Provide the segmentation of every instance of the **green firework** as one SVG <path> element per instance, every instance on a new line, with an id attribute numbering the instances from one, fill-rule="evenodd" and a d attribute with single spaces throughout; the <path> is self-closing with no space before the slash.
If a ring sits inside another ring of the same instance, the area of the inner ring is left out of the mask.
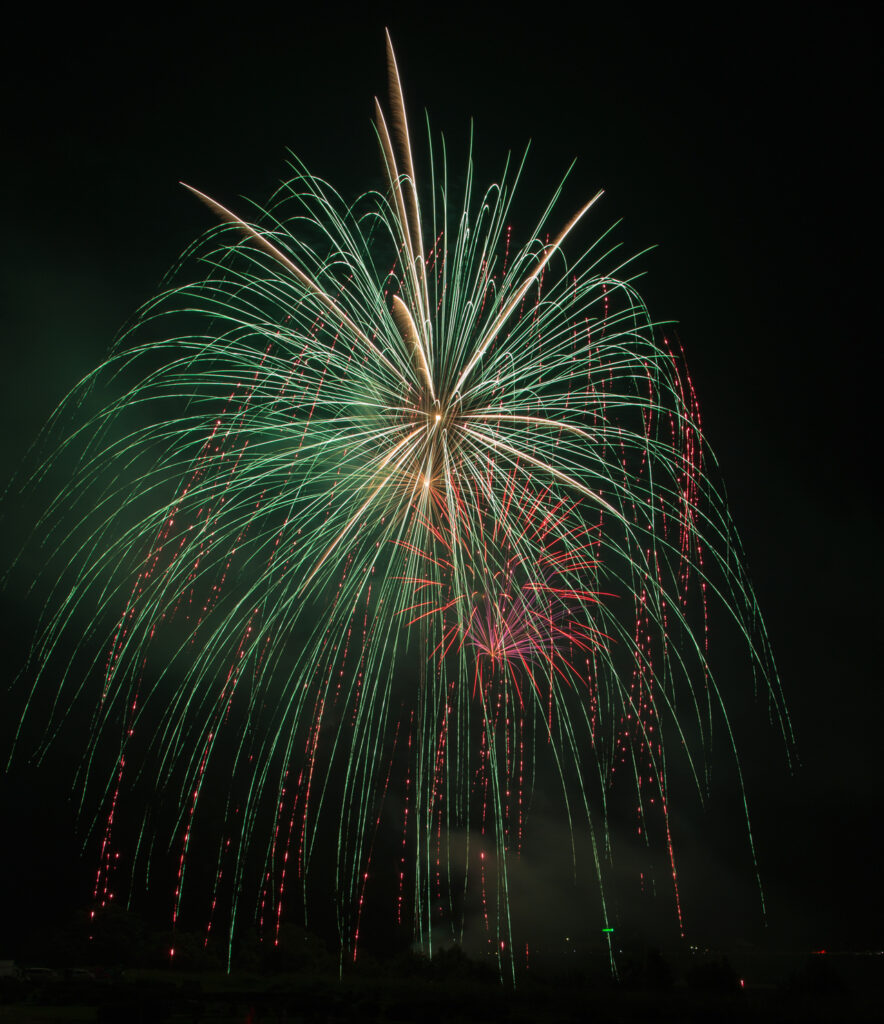
<path id="1" fill-rule="evenodd" d="M 561 187 L 521 241 L 511 227 L 520 166 L 509 166 L 485 192 L 475 187 L 471 160 L 460 195 L 450 182 L 444 150 L 429 150 L 427 181 L 418 182 L 395 60 L 390 47 L 392 130 L 378 106 L 377 131 L 387 188 L 349 203 L 298 163 L 271 202 L 248 222 L 197 191 L 222 223 L 187 251 L 167 290 L 147 304 L 102 365 L 68 397 L 50 428 L 58 448 L 40 474 L 73 459 L 77 468 L 43 515 L 36 534 L 53 550 L 54 586 L 33 652 L 34 694 L 55 687 L 49 737 L 74 702 L 97 692 L 82 772 L 84 807 L 94 808 L 101 850 L 95 900 L 110 900 L 118 883 L 115 819 L 122 797 L 147 786 L 177 810 L 167 824 L 177 863 L 172 918 L 179 919 L 200 828 L 214 831 L 214 875 L 205 897 L 210 931 L 221 902 L 231 909 L 223 925 L 231 938 L 240 908 L 256 906 L 263 933 L 271 937 L 333 834 L 341 948 L 356 955 L 362 908 L 376 874 L 393 878 L 391 914 L 429 951 L 434 927 L 462 935 L 464 892 L 477 890 L 500 963 L 513 967 L 507 867 L 522 845 L 537 752 L 550 751 L 570 827 L 589 836 L 598 888 L 598 929 L 611 942 L 605 876 L 611 848 L 606 807 L 615 779 L 634 793 L 642 837 L 656 834 L 669 860 L 677 915 L 681 918 L 670 818 L 668 748 L 678 751 L 704 797 L 714 722 L 739 768 L 725 704 L 708 658 L 708 609 L 721 608 L 743 636 L 756 679 L 788 738 L 789 725 L 764 627 L 702 431 L 696 398 L 681 358 L 652 320 L 607 235 L 581 243 L 599 195 L 567 219 L 558 214 Z M 156 832 L 147 814 L 128 868 L 151 872 Z M 379 867 L 374 845 L 395 816 L 403 855 Z"/>

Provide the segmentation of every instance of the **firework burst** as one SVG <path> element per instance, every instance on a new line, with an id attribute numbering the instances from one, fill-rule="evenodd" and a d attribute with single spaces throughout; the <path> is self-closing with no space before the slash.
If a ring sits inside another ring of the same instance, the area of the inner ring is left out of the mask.
<path id="1" fill-rule="evenodd" d="M 599 929 L 607 928 L 605 799 L 615 778 L 654 798 L 679 904 L 669 820 L 666 739 L 674 740 L 704 793 L 713 721 L 723 722 L 735 758 L 725 706 L 708 659 L 708 606 L 722 607 L 743 633 L 752 667 L 786 734 L 789 728 L 767 639 L 722 494 L 712 485 L 696 399 L 679 353 L 660 335 L 605 235 L 587 247 L 577 241 L 598 195 L 557 228 L 559 188 L 529 234 L 517 243 L 510 225 L 519 166 L 477 196 L 470 162 L 462 200 L 454 204 L 445 158 L 430 149 L 428 188 L 419 187 L 395 57 L 389 44 L 391 125 L 378 104 L 376 126 L 388 188 L 349 204 L 300 164 L 265 209 L 249 222 L 192 188 L 223 223 L 187 251 L 170 287 L 144 308 L 104 363 L 69 397 L 50 429 L 65 431 L 53 461 L 76 454 L 76 474 L 49 505 L 36 531 L 55 550 L 53 591 L 32 657 L 35 690 L 55 686 L 50 736 L 74 700 L 98 692 L 81 778 L 84 806 L 95 807 L 100 849 L 95 901 L 106 902 L 119 884 L 116 810 L 124 795 L 147 780 L 176 811 L 167 827 L 175 852 L 174 923 L 190 890 L 207 904 L 208 929 L 234 934 L 237 909 L 252 899 L 265 937 L 277 935 L 288 900 L 305 889 L 321 833 L 336 835 L 335 883 L 342 948 L 355 956 L 375 841 L 387 806 L 402 807 L 395 915 L 426 949 L 438 921 L 460 934 L 455 895 L 471 837 L 495 863 L 496 893 L 482 893 L 492 946 L 512 964 L 506 866 L 522 844 L 533 748 L 551 748 L 574 829 L 587 830 L 595 853 Z M 217 866 L 207 893 L 187 875 L 194 845 L 211 825 Z M 157 827 L 148 821 L 126 859 L 131 873 L 150 868 Z M 95 657 L 94 633 L 107 631 Z"/>

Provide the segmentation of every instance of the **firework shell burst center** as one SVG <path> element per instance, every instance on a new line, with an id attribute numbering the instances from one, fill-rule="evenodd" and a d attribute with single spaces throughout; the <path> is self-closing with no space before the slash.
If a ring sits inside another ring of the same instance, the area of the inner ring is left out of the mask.
<path id="1" fill-rule="evenodd" d="M 46 736 L 53 734 L 71 704 L 98 692 L 78 786 L 100 848 L 95 903 L 111 901 L 123 876 L 150 870 L 158 831 L 176 852 L 172 924 L 185 906 L 206 908 L 206 938 L 232 937 L 248 906 L 268 941 L 307 898 L 311 864 L 332 837 L 341 949 L 356 957 L 365 903 L 375 886 L 392 897 L 388 914 L 428 952 L 440 928 L 462 940 L 467 906 L 478 907 L 503 973 L 516 971 L 508 873 L 524 842 L 535 760 L 548 750 L 570 822 L 591 844 L 599 941 L 610 941 L 612 915 L 606 878 L 612 840 L 604 807 L 615 782 L 632 790 L 642 836 L 656 836 L 665 853 L 677 917 L 682 915 L 670 818 L 668 743 L 704 793 L 713 722 L 722 724 L 733 763 L 740 762 L 708 647 L 710 607 L 736 626 L 757 681 L 788 741 L 789 725 L 770 648 L 700 422 L 697 401 L 680 352 L 658 331 L 607 237 L 579 245 L 597 195 L 569 218 L 558 217 L 559 188 L 522 244 L 511 225 L 518 166 L 476 196 L 471 161 L 459 201 L 431 139 L 425 189 L 418 181 L 395 58 L 388 38 L 391 124 L 378 103 L 376 125 L 387 188 L 349 204 L 299 163 L 267 208 L 248 221 L 192 187 L 221 222 L 186 253 L 165 290 L 143 308 L 102 365 L 68 398 L 47 430 L 56 452 L 34 476 L 76 452 L 76 473 L 49 503 L 35 533 L 56 543 L 45 572 L 51 591 L 30 666 L 32 717 L 42 691 L 62 680 Z M 120 833 L 118 807 L 145 787 L 155 792 L 135 842 Z M 187 873 L 200 844 L 214 850 L 210 884 Z M 394 864 L 376 853 L 393 830 Z"/>

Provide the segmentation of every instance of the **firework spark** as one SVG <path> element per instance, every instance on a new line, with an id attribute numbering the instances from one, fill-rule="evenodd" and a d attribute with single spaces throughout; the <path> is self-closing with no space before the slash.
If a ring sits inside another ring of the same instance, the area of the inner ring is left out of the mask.
<path id="1" fill-rule="evenodd" d="M 445 160 L 430 148 L 428 189 L 418 184 L 399 74 L 388 38 L 392 127 L 377 104 L 377 134 L 388 187 L 349 204 L 299 163 L 267 208 L 248 221 L 191 187 L 222 223 L 188 250 L 170 287 L 146 306 L 103 363 L 68 399 L 50 429 L 66 431 L 42 473 L 75 452 L 77 472 L 46 509 L 35 532 L 53 551 L 54 586 L 32 657 L 33 696 L 55 680 L 51 736 L 74 701 L 98 693 L 79 783 L 101 842 L 94 898 L 107 902 L 118 884 L 117 807 L 147 780 L 176 811 L 169 827 L 177 864 L 172 919 L 178 922 L 187 892 L 206 901 L 209 937 L 223 904 L 231 908 L 223 928 L 233 937 L 238 909 L 252 896 L 264 935 L 272 940 L 294 895 L 303 892 L 323 832 L 336 836 L 335 886 L 342 948 L 355 956 L 375 841 L 388 806 L 402 806 L 402 846 L 395 913 L 426 949 L 438 922 L 461 934 L 454 891 L 468 885 L 455 866 L 470 859 L 453 848 L 479 833 L 496 868 L 489 941 L 498 952 L 513 948 L 506 869 L 522 842 L 533 748 L 551 749 L 573 826 L 590 834 L 599 889 L 598 934 L 608 936 L 606 793 L 624 775 L 643 809 L 652 793 L 680 914 L 669 814 L 667 738 L 675 742 L 704 795 L 713 722 L 723 723 L 737 765 L 725 704 L 708 658 L 708 607 L 722 608 L 742 632 L 757 677 L 787 736 L 790 729 L 766 635 L 723 496 L 713 485 L 694 391 L 679 354 L 657 329 L 605 235 L 587 247 L 576 240 L 599 196 L 560 220 L 558 189 L 531 233 L 517 245 L 511 225 L 518 166 L 477 196 L 470 160 L 462 202 L 454 204 Z M 188 876 L 194 845 L 210 827 L 218 849 L 209 893 Z M 128 871 L 149 870 L 160 809 L 151 805 Z"/>

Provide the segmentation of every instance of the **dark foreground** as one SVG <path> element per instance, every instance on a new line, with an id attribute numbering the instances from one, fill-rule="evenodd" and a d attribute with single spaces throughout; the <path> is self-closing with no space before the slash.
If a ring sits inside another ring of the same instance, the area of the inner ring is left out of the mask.
<path id="1" fill-rule="evenodd" d="M 601 1022 L 879 1021 L 883 1017 L 884 955 L 842 955 L 768 958 L 753 965 L 717 958 L 673 967 L 658 955 L 630 965 L 617 985 L 595 972 L 522 975 L 515 990 L 505 988 L 491 971 L 454 956 L 433 965 L 416 958 L 402 958 L 398 964 L 368 964 L 341 977 L 312 970 L 276 974 L 201 972 L 129 969 L 124 971 L 31 969 L 0 980 L 0 1022 L 100 1022 L 104 1024 L 147 1024 L 171 1022 L 226 1024 L 305 1024 L 309 1022 L 419 1022 L 426 1024 L 465 1022 Z M 752 980 L 784 970 L 786 974 L 779 982 Z"/>

